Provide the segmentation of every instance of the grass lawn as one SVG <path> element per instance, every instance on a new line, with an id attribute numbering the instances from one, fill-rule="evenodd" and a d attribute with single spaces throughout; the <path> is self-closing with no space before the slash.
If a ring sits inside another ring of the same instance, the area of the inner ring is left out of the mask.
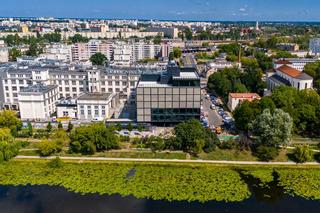
<path id="1" fill-rule="evenodd" d="M 216 150 L 210 153 L 203 153 L 199 155 L 200 158 L 204 160 L 219 160 L 238 161 L 257 161 L 257 158 L 253 156 L 252 155 L 250 151 L 246 151 L 228 150 L 216 149 Z"/>

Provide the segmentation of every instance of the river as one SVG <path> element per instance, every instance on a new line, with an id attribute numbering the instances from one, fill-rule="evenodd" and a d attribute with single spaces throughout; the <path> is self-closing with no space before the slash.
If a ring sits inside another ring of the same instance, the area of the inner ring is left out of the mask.
<path id="1" fill-rule="evenodd" d="M 37 186 L 0 186 L 0 212 L 5 213 L 88 213 L 178 213 L 226 212 L 231 213 L 235 212 L 246 213 L 252 212 L 259 213 L 272 213 L 279 212 L 283 213 L 287 212 L 292 213 L 297 212 L 301 213 L 305 212 L 312 213 L 320 213 L 320 201 L 314 201 L 306 200 L 302 198 L 292 197 L 278 191 L 266 192 L 266 195 L 262 190 L 252 189 L 253 196 L 245 201 L 232 203 L 218 202 L 214 201 L 205 203 L 191 202 L 177 202 L 157 201 L 145 199 L 137 199 L 133 197 L 122 197 L 119 195 L 111 195 L 113 196 L 91 194 L 89 195 L 83 195 L 70 192 L 61 187 Z"/>

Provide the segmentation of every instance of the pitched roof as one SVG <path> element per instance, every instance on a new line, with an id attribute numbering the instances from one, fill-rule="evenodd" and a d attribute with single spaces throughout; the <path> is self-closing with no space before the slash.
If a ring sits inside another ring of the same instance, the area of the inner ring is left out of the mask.
<path id="1" fill-rule="evenodd" d="M 300 71 L 289 66 L 285 65 L 282 66 L 276 69 L 279 71 L 285 74 L 294 78 L 298 77 L 301 73 Z"/>
<path id="2" fill-rule="evenodd" d="M 229 96 L 233 98 L 244 99 L 252 100 L 255 99 L 260 99 L 260 96 L 256 93 L 230 93 Z"/>
<path id="3" fill-rule="evenodd" d="M 275 64 L 282 65 L 293 64 L 289 61 L 284 59 L 280 60 L 279 60 L 275 62 Z"/>
<path id="4" fill-rule="evenodd" d="M 306 80 L 313 80 L 313 78 L 304 72 L 302 72 L 289 66 L 285 65 L 282 66 L 277 69 L 277 70 L 289 76 L 297 79 Z"/>

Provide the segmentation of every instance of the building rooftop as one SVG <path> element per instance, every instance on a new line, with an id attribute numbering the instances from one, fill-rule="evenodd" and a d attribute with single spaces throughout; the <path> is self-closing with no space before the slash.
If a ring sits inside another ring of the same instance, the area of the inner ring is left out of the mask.
<path id="1" fill-rule="evenodd" d="M 173 76 L 173 79 L 184 79 L 188 80 L 195 79 L 195 80 L 199 79 L 199 77 L 196 72 L 180 72 L 180 76 Z"/>
<path id="2" fill-rule="evenodd" d="M 230 93 L 230 95 L 229 93 L 230 97 L 234 98 L 243 99 L 260 99 L 261 97 L 256 93 Z"/>
<path id="3" fill-rule="evenodd" d="M 24 93 L 46 93 L 58 87 L 57 85 L 50 85 L 46 86 L 42 84 L 35 84 L 37 85 L 32 85 L 22 89 L 21 92 Z"/>
<path id="4" fill-rule="evenodd" d="M 284 66 L 279 67 L 277 70 L 293 78 L 304 80 L 313 80 L 313 78 L 307 74 L 291 67 L 286 65 L 282 65 Z"/>
<path id="5" fill-rule="evenodd" d="M 110 93 L 87 93 L 82 95 L 77 99 L 80 100 L 107 100 L 114 94 Z"/>
<path id="6" fill-rule="evenodd" d="M 275 62 L 275 64 L 282 65 L 293 64 L 289 61 L 284 59 L 280 60 L 279 60 Z"/>

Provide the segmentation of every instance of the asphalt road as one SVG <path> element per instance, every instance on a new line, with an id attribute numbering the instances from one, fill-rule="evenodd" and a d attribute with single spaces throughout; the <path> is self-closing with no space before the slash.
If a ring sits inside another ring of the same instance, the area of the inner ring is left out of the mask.
<path id="1" fill-rule="evenodd" d="M 204 112 L 207 112 L 208 114 L 208 121 L 210 126 L 214 125 L 216 127 L 221 127 L 219 126 L 223 125 L 223 121 L 221 117 L 216 110 L 209 109 L 212 103 L 210 99 L 208 100 L 207 101 L 206 96 L 204 93 L 202 96 L 203 101 L 202 102 Z"/>
<path id="2" fill-rule="evenodd" d="M 183 63 L 185 67 L 193 67 L 197 65 L 196 59 L 195 61 L 193 54 L 192 56 L 192 54 L 188 54 L 184 57 L 183 58 Z"/>

